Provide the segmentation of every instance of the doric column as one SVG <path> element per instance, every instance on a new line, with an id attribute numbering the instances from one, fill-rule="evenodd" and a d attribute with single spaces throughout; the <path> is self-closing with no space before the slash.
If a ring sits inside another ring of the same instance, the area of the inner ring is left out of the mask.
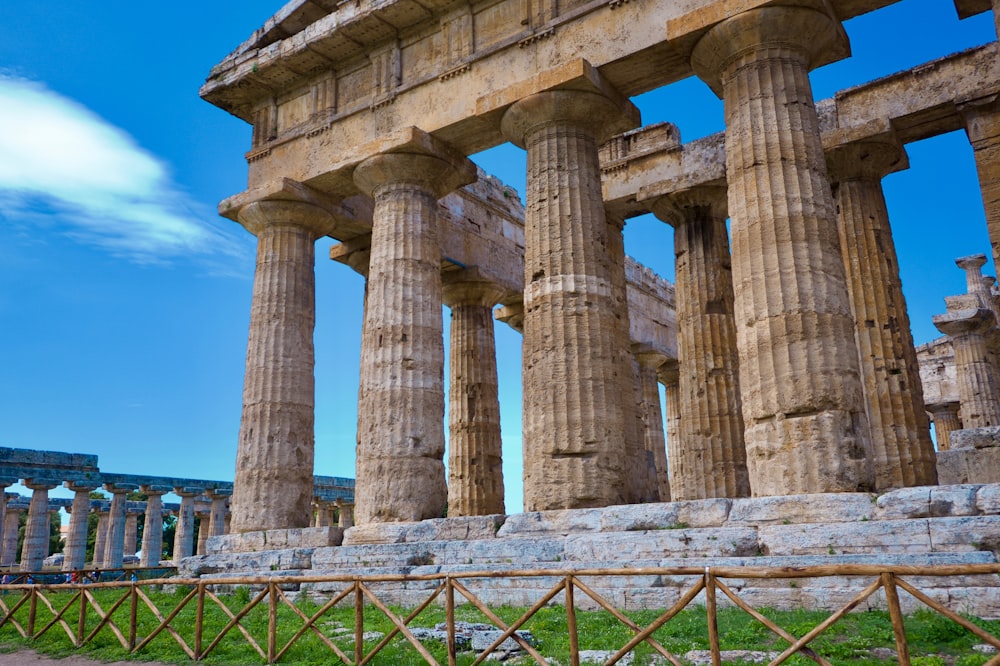
<path id="1" fill-rule="evenodd" d="M 452 155 L 444 146 L 438 154 L 390 153 L 368 158 L 353 171 L 357 187 L 374 198 L 373 224 L 361 361 L 360 438 L 357 453 L 356 511 L 358 523 L 414 521 L 443 516 L 447 500 L 443 460 L 444 448 L 443 323 L 437 200 L 456 188 L 475 180 L 475 167 L 463 156 Z"/>
<path id="2" fill-rule="evenodd" d="M 140 489 L 147 496 L 140 562 L 141 567 L 151 567 L 158 566 L 162 557 L 163 543 L 163 529 L 162 496 L 170 489 L 153 486 L 144 486 Z"/>
<path id="3" fill-rule="evenodd" d="M 1000 267 L 1000 104 L 993 98 L 971 103 L 963 107 L 966 132 L 972 147 L 978 173 L 988 232 L 992 248 L 994 264 Z"/>
<path id="4" fill-rule="evenodd" d="M 104 488 L 112 494 L 103 558 L 101 562 L 102 568 L 109 569 L 121 568 L 123 563 L 124 547 L 126 532 L 127 510 L 127 491 L 134 489 L 118 485 L 105 483 Z"/>
<path id="5" fill-rule="evenodd" d="M 49 542 L 49 517 L 48 492 L 59 483 L 46 481 L 30 479 L 25 479 L 23 485 L 32 490 L 22 549 L 20 567 L 21 571 L 40 571 L 48 554 Z"/>
<path id="6" fill-rule="evenodd" d="M 340 499 L 337 499 L 336 504 L 338 511 L 338 526 L 344 529 L 346 529 L 354 526 L 354 503 L 347 503 Z"/>
<path id="7" fill-rule="evenodd" d="M 987 280 L 994 279 L 982 275 L 982 268 L 987 260 L 985 254 L 976 254 L 955 259 L 955 264 L 965 272 L 967 285 L 967 294 L 975 296 L 979 303 L 980 307 L 992 311 L 996 316 L 996 307 L 990 284 Z"/>
<path id="8" fill-rule="evenodd" d="M 962 425 L 959 416 L 960 402 L 945 402 L 926 406 L 932 415 L 935 432 L 935 436 L 938 452 L 950 450 L 950 433 L 955 430 L 961 429 Z"/>
<path id="9" fill-rule="evenodd" d="M 622 370 L 618 374 L 621 384 L 619 391 L 624 431 L 623 466 L 625 500 L 630 503 L 639 503 L 660 501 L 655 467 L 651 467 L 647 449 L 646 408 L 642 391 L 642 376 L 632 351 L 623 230 L 626 222 L 621 215 L 613 214 L 606 209 L 608 246 L 608 262 L 611 290 L 611 306 L 616 315 L 614 319 L 614 348 L 619 357 L 614 365 Z"/>
<path id="10" fill-rule="evenodd" d="M 227 508 L 227 502 L 232 493 L 228 490 L 210 489 L 206 493 L 211 501 L 209 516 L 209 525 L 208 536 L 220 536 L 225 534 L 225 519 Z M 307 521 L 305 526 L 308 527 L 311 523 Z"/>
<path id="11" fill-rule="evenodd" d="M 329 503 L 321 500 L 314 500 L 313 504 L 315 516 L 313 526 L 317 528 L 327 527 L 331 525 Z"/>
<path id="12" fill-rule="evenodd" d="M 95 541 L 92 559 L 92 563 L 95 567 L 99 567 L 103 566 L 104 556 L 107 544 L 110 518 L 109 511 L 105 508 L 99 508 L 95 510 L 98 515 L 98 522 L 96 528 Z"/>
<path id="13" fill-rule="evenodd" d="M 258 238 L 243 398 L 243 403 L 232 504 L 233 528 L 235 532 L 309 526 L 311 510 L 314 446 L 314 369 L 315 277 L 314 271 L 315 241 L 335 227 L 333 216 L 315 205 L 292 201 L 257 201 L 239 211 L 239 222 Z"/>
<path id="14" fill-rule="evenodd" d="M 887 140 L 840 145 L 827 153 L 827 162 L 835 200 L 843 260 L 846 272 L 867 417 L 870 428 L 876 490 L 937 484 L 936 456 L 930 435 L 918 365 L 881 179 L 906 159 L 898 142 Z"/>
<path id="15" fill-rule="evenodd" d="M 679 363 L 675 360 L 668 360 L 661 365 L 657 372 L 658 382 L 664 386 L 667 458 L 668 462 L 668 475 L 672 500 L 674 496 L 678 474 L 684 476 L 683 462 L 679 454 L 682 447 L 680 440 L 680 426 L 681 416 L 679 392 Z"/>
<path id="16" fill-rule="evenodd" d="M 443 284 L 443 301 L 451 310 L 449 384 L 449 453 L 448 476 L 448 517 L 504 514 L 504 495 L 496 354 L 492 308 L 504 294 L 502 290 L 476 272 L 468 269 Z"/>
<path id="17" fill-rule="evenodd" d="M 123 544 L 123 557 L 134 557 L 136 552 L 138 543 L 138 517 L 139 513 L 129 508 L 126 515 L 125 532 Z"/>
<path id="18" fill-rule="evenodd" d="M 204 555 L 206 551 L 205 547 L 210 533 L 210 519 L 211 513 L 210 509 L 204 510 L 196 510 L 195 513 L 198 519 L 198 529 L 197 538 L 196 555 Z"/>
<path id="19" fill-rule="evenodd" d="M 5 518 L 4 535 L 2 546 L 2 552 L 0 552 L 0 565 L 5 566 L 11 566 L 16 563 L 18 538 L 20 516 L 22 512 L 22 508 L 8 506 Z"/>
<path id="20" fill-rule="evenodd" d="M 86 553 L 90 508 L 90 493 L 96 488 L 96 484 L 90 484 L 68 481 L 63 484 L 75 493 L 70 511 L 70 522 L 64 546 L 64 553 L 63 570 L 70 571 L 83 569 L 86 563 Z"/>
<path id="21" fill-rule="evenodd" d="M 181 498 L 175 530 L 173 553 L 173 559 L 175 563 L 186 557 L 194 555 L 194 505 L 195 497 L 202 492 L 201 489 L 187 488 L 175 488 L 174 492 Z"/>
<path id="22" fill-rule="evenodd" d="M 871 449 L 865 417 L 854 332 L 835 215 L 808 73 L 811 66 L 846 40 L 842 28 L 822 12 L 800 7 L 766 7 L 743 12 L 716 25 L 695 45 L 692 68 L 723 96 L 726 122 L 726 158 L 740 382 L 750 486 L 755 496 L 866 490 L 872 488 Z"/>
<path id="23" fill-rule="evenodd" d="M 726 225 L 726 189 L 721 187 L 705 187 L 680 192 L 660 198 L 652 206 L 657 217 L 675 227 L 674 239 L 678 335 L 680 424 L 678 457 L 680 466 L 671 479 L 674 500 L 690 500 L 720 497 L 744 497 L 750 494 L 741 406 L 731 263 Z"/>
<path id="24" fill-rule="evenodd" d="M 621 391 L 626 384 L 620 373 L 630 372 L 631 364 L 623 364 L 616 318 L 623 314 L 614 297 L 608 227 L 603 203 L 597 145 L 603 140 L 634 125 L 637 117 L 631 104 L 595 92 L 551 90 L 522 99 L 509 108 L 502 119 L 502 131 L 509 140 L 527 150 L 527 186 L 525 214 L 525 266 L 523 368 L 524 507 L 526 511 L 603 506 L 629 501 L 622 450 L 626 429 Z"/>
<path id="25" fill-rule="evenodd" d="M 6 479 L 0 478 L 0 557 L 2 557 L 2 547 L 5 530 L 7 503 L 8 499 L 13 499 L 18 496 L 14 493 L 6 494 L 5 488 L 18 482 L 18 478 L 12 478 Z"/>
<path id="26" fill-rule="evenodd" d="M 997 334 L 995 317 L 989 309 L 980 309 L 953 310 L 933 318 L 934 325 L 943 333 L 951 337 L 955 355 L 956 375 L 960 401 L 960 416 L 964 430 L 1000 425 L 1000 373 L 990 354 L 990 337 Z"/>
<path id="27" fill-rule="evenodd" d="M 640 396 L 639 409 L 642 421 L 643 441 L 643 452 L 649 461 L 645 466 L 652 471 L 652 496 L 649 501 L 667 502 L 671 500 L 671 490 L 668 475 L 666 444 L 657 371 L 667 359 L 660 353 L 640 346 L 632 351 L 637 365 L 638 392 Z"/>

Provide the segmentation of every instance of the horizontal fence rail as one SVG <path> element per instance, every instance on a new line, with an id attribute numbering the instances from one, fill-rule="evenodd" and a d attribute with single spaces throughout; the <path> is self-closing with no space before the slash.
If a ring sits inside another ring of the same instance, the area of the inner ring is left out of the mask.
<path id="1" fill-rule="evenodd" d="M 456 604 L 468 604 L 499 630 L 491 644 L 475 653 L 473 664 L 479 664 L 512 640 L 538 665 L 550 664 L 537 646 L 519 632 L 541 609 L 554 604 L 563 604 L 570 664 L 579 666 L 581 651 L 577 615 L 581 599 L 607 613 L 633 633 L 631 638 L 603 662 L 608 666 L 618 663 L 640 644 L 675 666 L 682 666 L 681 658 L 655 639 L 653 635 L 698 599 L 707 621 L 709 650 L 713 666 L 722 665 L 718 616 L 720 594 L 770 631 L 788 646 L 769 663 L 776 666 L 798 655 L 822 666 L 832 666 L 810 643 L 880 590 L 890 617 L 898 664 L 910 666 L 911 660 L 899 590 L 970 632 L 987 645 L 1000 650 L 1000 638 L 928 596 L 905 578 L 1000 575 L 1000 564 L 941 566 L 840 565 L 786 568 L 740 567 L 676 567 L 620 569 L 547 569 L 402 575 L 240 576 L 217 579 L 162 578 L 129 582 L 98 582 L 86 584 L 0 584 L 0 638 L 11 629 L 24 639 L 33 640 L 61 631 L 77 649 L 108 635 L 130 654 L 140 654 L 155 641 L 173 642 L 192 660 L 201 660 L 233 642 L 250 646 L 262 664 L 280 663 L 305 636 L 315 637 L 335 663 L 360 666 L 370 663 L 394 640 L 404 640 L 427 664 L 439 664 L 409 624 L 434 603 L 445 606 L 447 664 L 457 664 Z M 826 578 L 859 577 L 864 588 L 804 635 L 797 636 L 778 625 L 738 595 L 732 580 Z M 690 576 L 678 600 L 643 628 L 586 582 L 587 577 Z M 470 588 L 486 579 L 556 579 L 535 603 L 512 622 L 506 622 Z M 423 601 L 410 611 L 395 611 L 379 597 L 379 584 L 420 585 L 407 591 L 427 592 Z M 337 608 L 349 610 L 353 623 L 346 631 L 354 646 L 339 645 L 322 628 L 330 613 Z M 342 585 L 340 590 L 325 592 L 308 614 L 286 593 L 304 584 Z M 387 618 L 393 629 L 373 639 L 364 632 L 373 612 Z M 149 593 L 171 590 L 171 599 L 156 604 Z M 1000 652 L 985 662 L 989 666 L 1000 666 Z M 255 614 L 266 614 L 266 622 L 250 623 Z M 242 589 L 244 598 L 224 593 Z M 279 609 L 286 619 L 279 623 Z M 216 626 L 208 627 L 211 615 Z"/>

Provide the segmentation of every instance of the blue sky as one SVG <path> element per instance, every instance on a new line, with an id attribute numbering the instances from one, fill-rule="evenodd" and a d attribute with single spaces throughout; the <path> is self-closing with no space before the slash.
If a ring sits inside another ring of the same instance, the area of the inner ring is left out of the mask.
<path id="1" fill-rule="evenodd" d="M 253 268 L 254 239 L 237 225 L 215 215 L 216 202 L 245 188 L 250 126 L 200 100 L 196 92 L 211 68 L 281 7 L 280 1 L 210 0 L 163 3 L 6 1 L 0 5 L 0 290 L 0 446 L 97 453 L 104 471 L 233 478 Z M 886 178 L 885 187 L 917 344 L 935 338 L 930 316 L 943 311 L 943 297 L 964 291 L 964 279 L 951 260 L 989 248 L 972 154 L 964 134 L 956 133 L 908 146 L 912 169 Z M 347 268 L 326 260 L 328 241 L 317 246 L 317 366 L 316 473 L 353 477 L 362 280 Z M 846 23 L 855 56 L 813 72 L 816 98 L 996 38 L 988 13 L 960 22 L 947 0 L 909 0 Z M 686 141 L 723 129 L 721 103 L 696 79 L 636 98 L 645 122 L 674 121 Z M 520 509 L 520 339 L 501 324 L 497 328 L 508 510 Z M 643 217 L 626 227 L 626 251 L 672 280 L 671 230 L 664 224 Z M 524 153 L 508 145 L 477 156 L 477 161 L 523 193 Z"/>

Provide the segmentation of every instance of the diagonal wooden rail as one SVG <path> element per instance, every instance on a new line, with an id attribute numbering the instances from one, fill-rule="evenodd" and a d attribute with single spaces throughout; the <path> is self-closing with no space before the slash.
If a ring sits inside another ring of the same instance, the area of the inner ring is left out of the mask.
<path id="1" fill-rule="evenodd" d="M 434 601 L 445 604 L 447 665 L 457 665 L 456 597 L 475 608 L 499 630 L 492 642 L 473 657 L 473 665 L 481 663 L 512 639 L 537 665 L 550 663 L 538 647 L 519 632 L 542 608 L 560 601 L 565 605 L 568 649 L 572 666 L 579 666 L 581 658 L 578 599 L 584 596 L 629 629 L 633 636 L 606 660 L 606 666 L 616 664 L 643 642 L 674 666 L 683 663 L 653 636 L 699 597 L 704 601 L 712 666 L 722 666 L 717 599 L 722 595 L 788 645 L 770 664 L 780 666 L 797 654 L 823 666 L 831 666 L 814 645 L 817 638 L 878 591 L 882 591 L 892 627 L 898 664 L 910 666 L 911 659 L 899 589 L 1000 651 L 1000 638 L 928 596 L 905 578 L 1000 575 L 1000 563 L 956 566 L 924 566 L 836 565 L 798 568 L 698 567 L 463 572 L 459 574 L 344 576 L 254 576 L 207 580 L 170 578 L 127 583 L 33 585 L 25 584 L 0 585 L 0 632 L 8 628 L 24 639 L 35 640 L 53 631 L 62 631 L 76 649 L 108 633 L 130 654 L 140 654 L 156 640 L 173 640 L 191 660 L 201 660 L 224 644 L 248 644 L 264 665 L 292 659 L 289 651 L 306 636 L 315 636 L 334 662 L 355 666 L 369 664 L 393 642 L 411 646 L 424 662 L 437 666 L 438 662 L 410 625 Z M 803 636 L 788 632 L 740 597 L 725 580 L 822 578 L 831 576 L 863 578 L 864 588 Z M 581 579 L 626 576 L 690 577 L 690 582 L 676 602 L 643 628 Z M 491 579 L 535 579 L 546 587 L 535 603 L 509 625 L 469 587 L 472 582 L 487 588 Z M 419 584 L 428 586 L 425 598 L 404 616 L 391 609 L 378 592 L 379 584 Z M 317 624 L 339 606 L 353 612 L 353 654 L 337 645 Z M 340 584 L 318 609 L 307 616 L 284 591 L 306 583 Z M 393 628 L 370 646 L 365 640 L 365 623 L 373 612 L 387 619 Z M 180 591 L 162 611 L 145 589 L 167 585 Z M 289 626 L 279 627 L 280 608 L 290 609 L 292 620 L 302 622 L 286 640 Z M 233 594 L 225 598 L 218 592 L 234 590 L 241 586 L 256 589 L 256 593 L 241 604 Z M 246 624 L 266 610 L 266 630 Z M 106 610 L 98 600 L 97 590 L 112 590 Z M 144 636 L 139 635 L 140 624 L 154 627 Z M 1000 653 L 985 663 L 1000 666 Z"/>

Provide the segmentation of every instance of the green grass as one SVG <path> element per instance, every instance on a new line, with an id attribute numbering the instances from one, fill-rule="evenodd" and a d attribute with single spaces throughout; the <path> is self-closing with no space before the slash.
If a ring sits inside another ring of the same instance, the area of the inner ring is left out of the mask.
<path id="1" fill-rule="evenodd" d="M 0 653 L 22 645 L 56 657 L 82 652 L 95 659 L 110 661 L 126 659 L 190 663 L 185 653 L 165 631 L 138 654 L 130 657 L 107 626 L 89 643 L 77 652 L 64 630 L 57 624 L 36 640 L 23 639 L 9 623 L 0 629 Z M 973 652 L 971 646 L 983 642 L 964 628 L 930 611 L 919 611 L 905 618 L 913 666 L 981 666 L 989 657 Z M 810 646 L 833 663 L 866 666 L 896 663 L 895 659 L 875 659 L 871 649 L 896 647 L 888 613 L 871 611 L 848 614 Z M 720 609 L 718 623 L 722 649 L 783 650 L 788 644 L 739 609 Z M 654 638 L 675 654 L 709 649 L 705 608 L 688 608 L 655 633 Z M 562 606 L 547 606 L 522 627 L 532 632 L 542 654 L 563 664 L 569 664 L 566 612 Z M 581 650 L 615 650 L 624 645 L 634 633 L 606 612 L 576 611 Z M 318 619 L 317 627 L 353 659 L 352 633 L 337 635 L 338 631 L 353 628 L 354 614 L 352 595 Z M 202 662 L 208 664 L 261 664 L 265 662 L 234 628 Z M 337 663 L 333 654 L 311 631 L 299 639 L 280 663 L 304 665 Z M 765 609 L 761 613 L 795 636 L 802 636 L 828 617 L 828 613 L 801 610 L 779 611 Z M 372 663 L 405 666 L 425 662 L 400 633 Z M 241 624 L 266 651 L 269 609 L 266 600 L 243 617 Z M 222 630 L 230 618 L 206 596 L 204 624 L 205 646 Z M 283 646 L 303 624 L 292 608 L 278 604 L 278 647 Z M 195 606 L 193 599 L 170 623 L 189 645 L 194 645 Z M 74 632 L 80 608 L 70 593 L 47 593 L 57 612 L 66 608 L 65 618 Z M 188 591 L 164 592 L 143 588 L 165 616 L 183 600 Z M 372 605 L 364 608 L 364 631 L 388 633 L 394 625 Z M 444 607 L 431 605 L 408 625 L 429 627 L 445 621 Z M 140 638 L 149 634 L 160 622 L 140 601 L 136 632 Z M 256 594 L 242 587 L 234 593 L 219 597 L 233 613 L 238 612 Z M 456 607 L 456 620 L 470 622 L 488 622 L 471 604 Z M 130 610 L 127 599 L 111 616 L 127 638 Z M 124 593 L 113 590 L 95 590 L 98 603 L 106 612 Z M 659 617 L 659 610 L 626 613 L 639 625 L 645 627 Z M 516 620 L 526 609 L 505 607 L 494 610 L 508 624 Z M 439 662 L 447 663 L 445 644 L 429 641 L 424 644 Z M 53 614 L 41 603 L 37 604 L 36 631 L 50 621 Z M 296 601 L 296 607 L 310 617 L 321 605 L 306 598 Z M 646 664 L 653 651 L 646 643 L 636 648 L 637 664 Z M 97 612 L 88 607 L 86 627 L 88 632 L 99 624 Z M 973 620 L 995 635 L 1000 631 L 1000 622 Z M 16 621 L 26 626 L 29 610 L 27 604 L 15 614 Z M 459 655 L 458 664 L 472 664 L 473 657 L 470 652 Z M 785 663 L 801 665 L 814 663 L 798 655 Z M 2 598 L 8 605 L 18 597 L 10 593 Z M 375 646 L 377 641 L 367 641 L 366 652 Z M 407 611 L 392 609 L 402 617 Z"/>

